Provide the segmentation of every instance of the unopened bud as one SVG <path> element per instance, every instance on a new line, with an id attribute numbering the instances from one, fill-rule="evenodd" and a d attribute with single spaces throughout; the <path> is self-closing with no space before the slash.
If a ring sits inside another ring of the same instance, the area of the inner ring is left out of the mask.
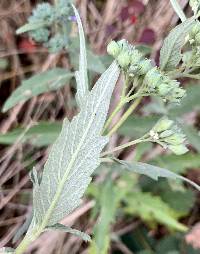
<path id="1" fill-rule="evenodd" d="M 131 54 L 131 64 L 134 65 L 138 64 L 141 59 L 142 59 L 142 55 L 139 51 L 135 49 L 135 51 L 134 49 L 132 53 Z"/>
<path id="2" fill-rule="evenodd" d="M 173 122 L 173 121 L 165 117 L 161 119 L 160 119 L 154 127 L 153 129 L 157 132 L 162 132 L 167 130 L 172 126 Z"/>
<path id="3" fill-rule="evenodd" d="M 172 89 L 168 84 L 164 83 L 160 84 L 158 87 L 158 91 L 159 95 L 164 96 L 168 94 L 171 89 L 172 91 Z"/>
<path id="4" fill-rule="evenodd" d="M 131 58 L 130 60 L 130 56 L 128 52 L 121 52 L 117 58 L 117 60 L 119 64 L 122 68 L 127 68 L 129 66 Z"/>
<path id="5" fill-rule="evenodd" d="M 200 33 L 199 33 L 197 34 L 196 34 L 195 38 L 195 42 L 199 44 L 200 44 Z"/>
<path id="6" fill-rule="evenodd" d="M 176 133 L 170 136 L 165 138 L 164 141 L 170 144 L 174 145 L 178 145 L 182 144 L 185 140 L 185 136 L 184 135 L 179 133 Z"/>
<path id="7" fill-rule="evenodd" d="M 169 145 L 168 148 L 177 155 L 181 155 L 186 153 L 188 150 L 186 146 L 182 144 L 178 145 Z"/>
<path id="8" fill-rule="evenodd" d="M 164 132 L 160 133 L 160 138 L 165 138 L 170 136 L 175 133 L 171 130 L 165 130 L 167 131 L 162 131 Z"/>
<path id="9" fill-rule="evenodd" d="M 112 41 L 108 44 L 107 49 L 108 54 L 112 55 L 114 58 L 117 58 L 120 53 L 121 50 L 120 47 L 117 42 L 113 41 Z"/>
<path id="10" fill-rule="evenodd" d="M 142 60 L 141 63 L 140 61 L 138 65 L 139 67 L 139 73 L 140 75 L 144 75 L 153 68 L 150 60 L 146 59 Z"/>

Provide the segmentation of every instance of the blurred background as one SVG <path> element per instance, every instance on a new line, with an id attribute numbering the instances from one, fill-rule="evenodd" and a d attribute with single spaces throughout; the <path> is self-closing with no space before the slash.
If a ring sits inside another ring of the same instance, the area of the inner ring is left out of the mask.
<path id="1" fill-rule="evenodd" d="M 37 4 L 43 2 L 53 3 L 53 1 L 15 0 L 0 0 L 0 155 L 0 247 L 7 246 L 15 247 L 22 237 L 24 230 L 19 228 L 31 214 L 32 206 L 32 186 L 28 174 L 34 165 L 38 170 L 42 169 L 48 155 L 49 147 L 58 135 L 61 127 L 61 122 L 66 116 L 70 119 L 77 113 L 77 109 L 74 97 L 75 91 L 75 84 L 74 79 L 70 78 L 54 89 L 48 89 L 48 79 L 38 84 L 37 79 L 30 80 L 32 76 L 58 67 L 72 72 L 78 68 L 78 44 L 74 43 L 71 50 L 64 50 L 58 53 L 51 53 L 42 45 L 35 42 L 26 34 L 16 36 L 16 29 L 26 23 L 28 18 Z M 94 180 L 89 188 L 81 206 L 63 221 L 65 224 L 86 232 L 93 236 L 93 244 L 84 243 L 81 239 L 64 233 L 46 232 L 31 245 L 27 253 L 47 254 L 78 254 L 104 254 L 108 253 L 121 254 L 195 254 L 200 253 L 200 194 L 191 187 L 179 182 L 163 180 L 158 182 L 127 172 L 112 168 L 108 169 L 103 166 L 95 172 Z M 125 38 L 131 43 L 136 45 L 144 54 L 152 59 L 157 63 L 159 59 L 159 50 L 165 37 L 172 28 L 180 22 L 168 0 L 81 0 L 74 1 L 80 13 L 87 39 L 90 84 L 92 84 L 113 60 L 106 55 L 106 47 L 110 40 Z M 199 101 L 200 91 L 199 80 L 181 80 L 187 91 L 187 97 L 183 101 L 180 107 L 169 109 L 168 113 L 172 118 L 179 121 L 188 139 L 190 152 L 182 156 L 176 156 L 164 151 L 161 147 L 147 143 L 128 149 L 119 156 L 124 159 L 147 162 L 179 173 L 200 184 L 200 106 Z M 151 98 L 145 98 L 135 112 L 112 138 L 110 143 L 111 147 L 140 136 L 151 128 L 160 116 L 166 113 L 166 109 L 159 99 Z M 178 1 L 188 17 L 192 14 L 187 0 Z M 119 96 L 118 86 L 114 92 L 111 109 L 115 106 Z M 72 25 L 71 36 L 76 38 L 77 34 L 76 24 Z M 19 236 L 16 244 L 13 239 L 17 232 Z M 22 85 L 22 87 L 13 96 L 13 91 Z M 30 84 L 25 83 L 28 78 Z M 4 103 L 10 98 L 9 103 Z"/>

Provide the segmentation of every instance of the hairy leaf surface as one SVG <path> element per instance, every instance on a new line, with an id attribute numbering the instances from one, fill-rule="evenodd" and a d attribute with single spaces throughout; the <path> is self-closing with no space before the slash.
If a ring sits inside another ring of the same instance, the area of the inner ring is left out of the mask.
<path id="1" fill-rule="evenodd" d="M 32 23 L 28 23 L 24 25 L 18 29 L 17 28 L 16 34 L 19 34 L 34 30 L 44 27 L 44 26 L 48 24 L 45 22 L 37 21 L 39 22 Z"/>
<path id="2" fill-rule="evenodd" d="M 91 241 L 91 239 L 89 235 L 85 233 L 80 231 L 64 225 L 59 223 L 56 224 L 52 226 L 47 227 L 47 230 L 55 230 L 67 233 L 70 233 L 81 238 L 85 241 Z"/>
<path id="3" fill-rule="evenodd" d="M 76 18 L 78 26 L 80 41 L 80 47 L 79 66 L 79 71 L 76 72 L 77 90 L 76 98 L 79 105 L 80 107 L 84 101 L 85 97 L 88 93 L 89 92 L 88 87 L 88 82 L 87 67 L 87 63 L 86 46 L 84 32 L 83 28 L 79 14 L 74 5 L 72 5 Z"/>
<path id="4" fill-rule="evenodd" d="M 119 75 L 119 68 L 115 62 L 114 62 L 100 78 L 92 90 L 91 90 L 82 104 L 81 111 L 71 122 L 65 120 L 64 122 L 61 133 L 52 148 L 44 168 L 41 184 L 36 184 L 34 187 L 33 204 L 34 202 L 34 218 L 37 224 L 45 226 L 50 226 L 55 224 L 60 221 L 63 217 L 70 213 L 80 204 L 82 196 L 91 180 L 91 173 L 97 168 L 100 163 L 100 153 L 105 145 L 108 141 L 108 137 L 102 137 L 101 132 L 106 119 L 111 96 L 115 85 Z"/>
<path id="5" fill-rule="evenodd" d="M 200 191 L 200 186 L 199 186 L 190 180 L 180 175 L 174 173 L 166 169 L 161 168 L 156 166 L 144 163 L 138 162 L 131 162 L 131 163 L 126 161 L 115 159 L 118 162 L 123 165 L 124 168 L 133 172 L 145 175 L 155 180 L 158 180 L 159 177 L 174 179 L 174 180 L 179 179 L 189 183 L 190 184 Z"/>
<path id="6" fill-rule="evenodd" d="M 188 33 L 192 27 L 194 23 L 194 19 L 190 18 L 185 21 L 173 29 L 171 31 L 164 41 L 163 47 L 161 48 L 160 55 L 160 68 L 163 70 L 169 71 L 174 69 L 179 63 L 181 59 L 182 55 L 181 54 L 181 49 L 185 43 L 185 39 Z"/>

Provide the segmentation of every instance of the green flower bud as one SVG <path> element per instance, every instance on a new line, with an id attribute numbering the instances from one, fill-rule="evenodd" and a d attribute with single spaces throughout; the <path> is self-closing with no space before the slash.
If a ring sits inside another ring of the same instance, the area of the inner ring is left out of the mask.
<path id="1" fill-rule="evenodd" d="M 182 144 L 185 140 L 185 135 L 184 135 L 180 133 L 176 133 L 170 136 L 165 138 L 164 141 L 170 144 L 174 145 L 178 145 Z"/>
<path id="2" fill-rule="evenodd" d="M 153 68 L 151 62 L 151 60 L 147 59 L 142 60 L 141 63 L 140 61 L 138 65 L 139 69 L 139 73 L 140 75 L 144 75 Z"/>
<path id="3" fill-rule="evenodd" d="M 133 76 L 137 74 L 138 74 L 138 66 L 136 65 L 131 65 L 129 68 L 128 72 L 129 76 Z"/>
<path id="4" fill-rule="evenodd" d="M 200 44 L 200 33 L 199 33 L 197 34 L 196 34 L 195 38 L 195 42 L 199 44 Z"/>
<path id="5" fill-rule="evenodd" d="M 138 64 L 141 59 L 142 59 L 142 55 L 139 51 L 135 49 L 135 51 L 134 49 L 132 53 L 131 51 L 131 64 L 134 65 Z"/>
<path id="6" fill-rule="evenodd" d="M 127 68 L 129 65 L 131 60 L 130 56 L 128 52 L 123 52 L 125 51 L 121 52 L 117 58 L 117 60 L 119 64 L 122 68 Z"/>
<path id="7" fill-rule="evenodd" d="M 189 3 L 194 13 L 196 13 L 198 10 L 200 6 L 200 1 L 198 0 L 190 0 Z"/>
<path id="8" fill-rule="evenodd" d="M 165 96 L 172 90 L 172 86 L 171 88 L 168 84 L 165 83 L 163 83 L 159 85 L 158 88 L 158 92 L 160 96 Z"/>
<path id="9" fill-rule="evenodd" d="M 200 24 L 198 21 L 193 27 L 191 31 L 191 36 L 194 37 L 196 36 L 194 35 L 197 35 L 200 31 Z"/>
<path id="10" fill-rule="evenodd" d="M 108 44 L 107 49 L 108 54 L 112 55 L 114 58 L 117 58 L 121 51 L 120 47 L 117 42 L 113 41 L 112 41 Z"/>
<path id="11" fill-rule="evenodd" d="M 157 132 L 162 132 L 167 130 L 172 126 L 173 122 L 173 121 L 165 117 L 163 117 L 163 118 L 159 120 L 153 128 L 154 131 Z"/>
<path id="12" fill-rule="evenodd" d="M 128 42 L 124 39 L 121 40 L 117 42 L 119 46 L 121 49 L 122 50 L 127 51 L 125 50 L 129 50 L 129 46 Z"/>
<path id="13" fill-rule="evenodd" d="M 150 91 L 155 89 L 158 84 L 159 84 L 161 79 L 162 79 L 162 76 L 156 67 L 153 68 L 147 72 L 147 74 L 145 76 L 144 82 L 145 82 L 150 90 Z"/>
<path id="14" fill-rule="evenodd" d="M 181 155 L 186 153 L 188 150 L 186 146 L 182 144 L 178 145 L 169 145 L 168 147 L 171 151 L 177 155 Z"/>
<path id="15" fill-rule="evenodd" d="M 160 136 L 159 134 L 160 138 L 165 138 L 170 136 L 175 133 L 173 132 L 175 131 L 169 130 L 165 130 L 167 131 L 162 131 L 164 132 L 160 133 Z"/>
<path id="16" fill-rule="evenodd" d="M 177 99 L 178 98 L 183 98 L 185 96 L 186 92 L 185 90 L 181 88 L 176 88 L 178 89 L 175 89 L 174 93 Z"/>

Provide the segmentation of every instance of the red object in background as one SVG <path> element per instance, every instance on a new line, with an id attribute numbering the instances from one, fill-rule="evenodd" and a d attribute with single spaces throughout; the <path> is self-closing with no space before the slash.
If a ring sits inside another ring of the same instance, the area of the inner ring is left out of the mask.
<path id="1" fill-rule="evenodd" d="M 145 6 L 140 1 L 136 0 L 129 0 L 127 6 L 121 9 L 120 17 L 122 21 L 123 22 L 129 19 L 131 23 L 131 24 L 135 24 L 137 21 L 137 17 L 142 14 L 143 10 L 144 12 Z"/>
<path id="2" fill-rule="evenodd" d="M 18 49 L 28 53 L 33 53 L 36 49 L 37 48 L 35 43 L 31 40 L 27 38 L 22 38 L 19 43 L 18 45 Z"/>
<path id="3" fill-rule="evenodd" d="M 133 14 L 130 18 L 131 24 L 135 24 L 137 21 L 137 17 L 134 15 Z"/>

